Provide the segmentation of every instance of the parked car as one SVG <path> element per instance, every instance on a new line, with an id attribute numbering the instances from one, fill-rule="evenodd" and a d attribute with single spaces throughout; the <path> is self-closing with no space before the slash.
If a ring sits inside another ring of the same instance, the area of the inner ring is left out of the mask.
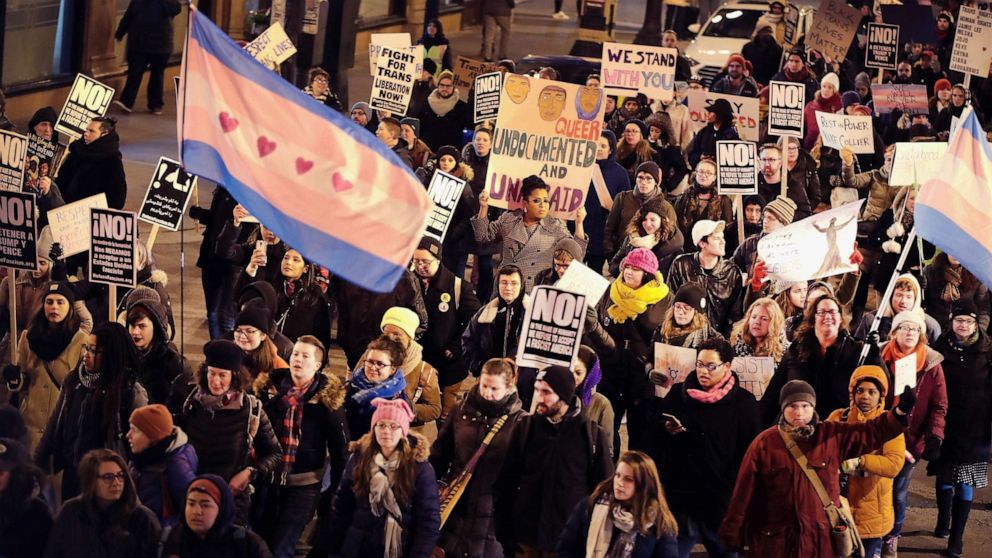
<path id="1" fill-rule="evenodd" d="M 515 73 L 523 75 L 536 75 L 540 68 L 547 66 L 553 67 L 559 74 L 559 80 L 569 83 L 584 85 L 589 74 L 599 74 L 601 63 L 599 59 L 595 59 L 566 55 L 528 55 L 516 62 Z"/>

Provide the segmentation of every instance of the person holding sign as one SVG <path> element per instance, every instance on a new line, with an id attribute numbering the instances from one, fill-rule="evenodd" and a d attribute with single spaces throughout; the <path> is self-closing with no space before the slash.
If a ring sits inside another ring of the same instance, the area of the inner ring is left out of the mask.
<path id="1" fill-rule="evenodd" d="M 497 276 L 497 288 L 498 296 L 480 308 L 470 320 L 461 337 L 461 344 L 466 364 L 470 373 L 477 377 L 483 364 L 491 358 L 515 358 L 525 312 L 530 303 L 530 298 L 523 290 L 523 276 L 519 267 L 513 264 L 506 264 L 499 269 Z"/>
<path id="2" fill-rule="evenodd" d="M 715 159 L 716 153 L 716 145 L 718 141 L 739 140 L 739 135 L 734 125 L 734 111 L 729 101 L 723 98 L 714 100 L 706 109 L 707 124 L 697 132 L 686 151 L 688 162 L 694 169 L 703 158 Z"/>
<path id="3" fill-rule="evenodd" d="M 743 357 L 751 356 L 762 357 L 772 357 L 776 366 L 780 363 L 791 343 L 787 338 L 785 330 L 785 319 L 781 309 L 775 301 L 770 298 L 764 297 L 753 302 L 745 313 L 745 317 L 734 325 L 730 337 L 730 342 L 733 346 L 736 356 Z"/>
<path id="4" fill-rule="evenodd" d="M 829 72 L 821 79 L 819 89 L 815 94 L 813 100 L 806 104 L 803 113 L 805 130 L 804 149 L 811 150 L 819 138 L 819 127 L 815 112 L 836 113 L 842 109 L 842 102 L 839 91 L 840 83 L 838 75 L 833 72 Z"/>
<path id="5" fill-rule="evenodd" d="M 81 139 L 72 142 L 69 146 L 69 154 L 66 158 L 53 182 L 57 184 L 64 200 L 67 204 L 101 193 L 106 194 L 108 207 L 114 209 L 122 209 L 125 204 L 127 192 L 127 184 L 119 146 L 120 138 L 116 130 L 116 120 L 109 117 L 98 117 L 90 121 Z"/>
<path id="6" fill-rule="evenodd" d="M 772 81 L 781 81 L 804 84 L 805 94 L 805 98 L 804 105 L 812 100 L 819 86 L 812 72 L 806 62 L 806 54 L 804 48 L 800 46 L 792 48 L 787 54 L 784 65 L 781 70 L 772 77 Z"/>

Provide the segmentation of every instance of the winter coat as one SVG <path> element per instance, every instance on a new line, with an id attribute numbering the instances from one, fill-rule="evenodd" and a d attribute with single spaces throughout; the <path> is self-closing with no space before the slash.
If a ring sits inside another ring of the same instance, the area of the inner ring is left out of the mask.
<path id="1" fill-rule="evenodd" d="M 945 436 L 945 420 L 948 410 L 948 399 L 942 364 L 944 356 L 939 352 L 927 346 L 926 351 L 925 364 L 922 370 L 918 371 L 914 391 L 917 397 L 917 402 L 909 416 L 906 432 L 906 449 L 918 460 L 922 455 L 927 437 L 935 437 L 943 440 Z M 879 349 L 884 351 L 885 343 Z M 894 364 L 888 367 L 894 370 Z"/>
<path id="2" fill-rule="evenodd" d="M 227 222 L 231 220 L 233 211 L 238 202 L 222 187 L 218 185 L 214 189 L 209 208 L 204 208 L 197 206 L 191 206 L 189 210 L 189 216 L 204 225 L 203 236 L 198 255 L 196 265 L 202 269 L 219 265 L 224 266 L 230 266 L 229 262 L 222 262 L 216 258 L 218 245 L 217 239 Z"/>
<path id="3" fill-rule="evenodd" d="M 471 112 L 466 102 L 459 99 L 455 102 L 453 108 L 442 116 L 437 113 L 431 105 L 431 99 L 439 96 L 436 88 L 428 97 L 423 106 L 419 117 L 421 121 L 421 139 L 435 154 L 442 146 L 449 145 L 457 147 L 463 145 L 463 129 L 471 123 Z M 457 90 L 452 94 L 458 97 Z"/>
<path id="4" fill-rule="evenodd" d="M 101 193 L 106 193 L 108 207 L 115 209 L 124 209 L 127 193 L 127 184 L 119 145 L 120 139 L 116 131 L 100 137 L 87 145 L 81 138 L 69 144 L 69 154 L 59 169 L 58 174 L 53 180 L 58 186 L 64 200 L 68 204 Z"/>
<path id="5" fill-rule="evenodd" d="M 421 139 L 416 139 L 415 143 L 409 150 L 414 169 L 418 169 L 424 167 L 429 159 L 433 158 L 434 154 L 428 146 Z"/>
<path id="6" fill-rule="evenodd" d="M 609 211 L 605 209 L 595 190 L 591 183 L 584 204 L 587 214 L 584 224 L 584 228 L 587 232 L 587 257 L 605 257 L 608 253 L 605 248 L 604 243 L 605 230 Z M 631 190 L 629 175 L 623 167 L 616 163 L 615 154 L 611 154 L 608 158 L 596 162 L 602 172 L 607 189 L 611 197 L 611 203 L 622 192 Z M 620 224 L 621 229 L 625 226 Z"/>
<path id="7" fill-rule="evenodd" d="M 156 338 L 147 352 L 139 353 L 141 364 L 138 375 L 138 379 L 142 385 L 147 390 L 149 402 L 166 405 L 173 412 L 177 412 L 185 395 L 184 388 L 192 379 L 192 372 L 188 364 L 179 353 L 175 345 L 171 343 L 159 342 Z"/>
<path id="8" fill-rule="evenodd" d="M 507 419 L 475 466 L 470 480 L 442 530 L 440 544 L 448 556 L 469 556 L 475 558 L 503 558 L 504 550 L 496 538 L 496 524 L 509 518 L 496 516 L 497 504 L 502 495 L 497 484 L 504 467 L 515 429 L 524 416 L 521 402 L 516 392 L 509 393 L 504 402 L 491 402 L 483 400 L 476 385 L 448 416 L 431 451 L 431 463 L 438 475 L 450 483 L 462 472 L 496 422 L 505 415 Z"/>
<path id="9" fill-rule="evenodd" d="M 281 262 L 288 248 L 284 242 L 279 241 L 273 244 L 266 244 L 266 265 L 257 267 L 254 276 L 248 275 L 246 269 L 250 261 L 255 248 L 256 241 L 263 240 L 259 224 L 243 223 L 237 226 L 230 220 L 223 227 L 217 238 L 215 254 L 218 261 L 232 265 L 240 269 L 238 280 L 242 286 L 253 281 L 266 281 L 273 284 L 281 277 Z M 236 293 L 240 287 L 235 287 Z"/>
<path id="10" fill-rule="evenodd" d="M 462 334 L 481 305 L 472 288 L 472 284 L 457 277 L 448 269 L 441 265 L 434 277 L 429 280 L 426 290 L 421 280 L 417 281 L 428 315 L 428 327 L 421 341 L 423 348 L 423 358 L 437 368 L 439 376 L 439 383 L 442 388 L 458 383 L 468 375 L 468 367 L 464 359 L 461 342 Z M 460 289 L 455 289 L 456 281 L 460 284 Z M 448 357 L 445 352 L 450 352 L 452 356 Z"/>
<path id="11" fill-rule="evenodd" d="M 715 159 L 716 153 L 716 144 L 718 141 L 737 140 L 741 139 L 735 127 L 731 126 L 722 127 L 718 130 L 714 128 L 713 124 L 708 124 L 698 131 L 687 149 L 687 157 L 690 167 L 695 168 L 704 156 Z"/>
<path id="12" fill-rule="evenodd" d="M 621 323 L 613 320 L 608 314 L 608 310 L 613 304 L 609 287 L 598 303 L 596 309 L 598 319 L 615 346 L 615 350 L 598 352 L 603 373 L 603 378 L 597 389 L 613 401 L 620 393 L 631 393 L 636 400 L 645 397 L 650 389 L 647 382 L 646 365 L 653 360 L 653 334 L 660 326 L 673 298 L 670 294 L 656 303 L 650 305 L 634 319 L 629 319 Z"/>
<path id="13" fill-rule="evenodd" d="M 403 138 L 398 138 L 396 144 L 391 149 L 394 154 L 400 159 L 400 161 L 407 165 L 412 172 L 415 168 L 408 143 Z"/>
<path id="14" fill-rule="evenodd" d="M 328 529 L 330 533 L 330 555 L 342 558 L 381 558 L 384 554 L 385 513 L 380 517 L 374 516 L 367 497 L 358 498 L 353 489 L 353 471 L 358 462 L 359 452 L 368 451 L 371 435 L 352 443 L 351 448 L 352 454 L 349 459 L 335 498 Z M 413 491 L 407 502 L 399 503 L 402 515 L 399 521 L 402 531 L 401 558 L 429 558 L 438 539 L 440 526 L 439 501 L 436 476 L 428 460 L 430 449 L 426 439 L 412 431 L 407 438 L 416 463 Z"/>
<path id="15" fill-rule="evenodd" d="M 491 358 L 499 358 L 506 357 L 515 358 L 520 334 L 520 330 L 510 331 L 510 324 L 517 318 L 511 314 L 505 322 L 506 326 L 503 332 L 496 331 L 494 323 L 500 310 L 500 300 L 498 296 L 479 309 L 469 322 L 461 337 L 461 344 L 465 362 L 470 373 L 474 376 L 478 377 L 483 364 Z M 522 305 L 511 305 L 508 313 L 525 312 L 530 304 L 530 295 L 523 294 Z M 496 354 L 496 335 L 502 336 L 504 349 L 503 354 Z M 522 327 L 523 315 L 518 318 Z"/>
<path id="16" fill-rule="evenodd" d="M 592 516 L 592 511 L 587 500 L 583 499 L 577 503 L 567 522 L 555 549 L 555 558 L 587 558 L 587 542 Z M 670 535 L 664 535 L 658 537 L 652 525 L 647 534 L 638 532 L 629 558 L 675 558 L 679 557 L 677 537 Z"/>
<path id="17" fill-rule="evenodd" d="M 156 556 L 161 528 L 154 514 L 140 503 L 124 521 L 123 530 L 101 535 L 100 531 L 102 522 L 98 511 L 84 501 L 81 495 L 65 502 L 52 528 L 45 550 L 44 558 L 70 557 L 75 558 L 148 558 Z"/>
<path id="18" fill-rule="evenodd" d="M 758 37 L 754 37 L 742 47 L 741 53 L 744 58 L 752 64 L 753 70 L 752 77 L 759 85 L 767 85 L 779 66 L 782 59 L 782 49 L 772 35 L 766 44 Z"/>
<path id="19" fill-rule="evenodd" d="M 177 0 L 131 0 L 115 32 L 115 38 L 120 41 L 125 35 L 129 35 L 127 48 L 129 52 L 135 52 L 168 55 L 172 53 L 173 41 L 172 18 L 180 14 L 182 10 L 182 4 Z"/>
<path id="20" fill-rule="evenodd" d="M 868 188 L 868 197 L 858 221 L 877 221 L 884 212 L 891 207 L 896 194 L 899 188 L 889 186 L 887 176 L 883 175 L 881 170 L 874 170 L 856 174 L 852 165 L 844 164 L 842 168 L 843 185 L 850 188 L 863 189 Z"/>
<path id="21" fill-rule="evenodd" d="M 734 217 L 733 203 L 729 196 L 717 194 L 715 184 L 709 192 L 713 194 L 706 205 L 699 203 L 694 212 L 690 207 L 693 201 L 703 190 L 699 185 L 694 183 L 691 187 L 678 197 L 674 203 L 675 212 L 678 216 L 677 221 L 673 221 L 680 229 L 683 240 L 683 250 L 688 253 L 698 251 L 699 247 L 693 244 L 692 235 L 692 228 L 699 220 L 708 219 L 710 204 L 718 204 L 720 208 L 717 220 L 725 221 L 725 229 L 728 233 L 733 229 Z M 668 268 L 659 268 L 663 273 L 667 272 Z"/>
<path id="22" fill-rule="evenodd" d="M 683 253 L 685 240 L 682 232 L 675 226 L 675 231 L 672 237 L 663 242 L 659 242 L 650 248 L 658 260 L 659 264 L 659 270 L 668 270 L 673 260 L 678 256 Z M 621 272 L 621 265 L 623 260 L 630 252 L 634 248 L 631 242 L 631 237 L 628 235 L 624 240 L 617 252 L 610 261 L 609 268 L 611 277 L 619 277 Z"/>
<path id="23" fill-rule="evenodd" d="M 942 332 L 951 332 L 951 308 L 952 304 L 943 300 L 941 295 L 948 282 L 935 265 L 928 265 L 923 270 L 924 298 L 927 314 L 933 317 L 938 323 Z M 959 287 L 960 300 L 971 299 L 976 305 L 978 312 L 978 329 L 988 331 L 990 320 L 990 300 L 988 288 L 975 278 L 970 286 L 966 286 L 963 281 Z"/>
<path id="24" fill-rule="evenodd" d="M 707 305 L 706 311 L 711 325 L 719 331 L 729 330 L 730 324 L 735 323 L 743 317 L 743 302 L 744 290 L 741 272 L 731 260 L 720 258 L 716 266 L 709 270 L 703 270 L 699 260 L 699 251 L 678 256 L 673 262 L 666 281 L 673 293 L 687 282 L 696 282 L 703 286 L 706 291 Z"/>
<path id="25" fill-rule="evenodd" d="M 742 76 L 739 84 L 735 86 L 731 81 L 729 74 L 714 81 L 709 90 L 714 93 L 747 97 L 758 98 L 759 87 L 754 78 L 746 76 Z"/>
<path id="26" fill-rule="evenodd" d="M 842 109 L 841 95 L 837 92 L 831 97 L 827 99 L 822 98 L 819 91 L 814 94 L 814 99 L 805 105 L 803 112 L 803 116 L 805 128 L 805 134 L 803 142 L 803 147 L 807 150 L 811 150 L 819 137 L 819 127 L 815 112 L 836 113 Z"/>
<path id="27" fill-rule="evenodd" d="M 473 174 L 468 177 L 468 185 L 471 189 L 472 197 L 477 200 L 478 196 L 485 187 L 485 182 L 488 170 L 489 161 L 491 156 L 491 151 L 484 156 L 478 155 L 472 143 L 468 143 L 461 149 L 462 163 L 469 166 Z M 474 214 L 478 214 L 478 206 L 476 206 L 476 210 Z"/>
<path id="28" fill-rule="evenodd" d="M 797 222 L 811 215 L 816 206 L 813 202 L 806 187 L 805 175 L 803 181 L 799 179 L 794 171 L 788 175 L 786 196 L 797 204 L 795 212 L 793 222 Z M 769 183 L 761 172 L 758 172 L 758 193 L 767 204 L 781 194 L 781 182 Z"/>
<path id="29" fill-rule="evenodd" d="M 598 392 L 594 392 L 591 397 L 589 405 L 584 409 L 589 419 L 601 427 L 605 436 L 611 455 L 615 457 L 619 455 L 619 445 L 615 444 L 614 437 L 613 427 L 615 423 L 615 413 L 611 403 L 606 396 Z"/>
<path id="30" fill-rule="evenodd" d="M 52 514 L 47 503 L 38 496 L 30 496 L 19 510 L 15 511 L 12 504 L 10 508 L 0 511 L 0 556 L 7 558 L 35 558 L 41 555 L 44 549 L 53 524 Z"/>
<path id="31" fill-rule="evenodd" d="M 659 201 L 665 214 L 663 216 L 673 223 L 677 223 L 676 211 L 670 202 L 664 199 L 660 187 L 646 197 L 641 195 L 635 190 L 623 190 L 613 198 L 613 207 L 607 216 L 603 239 L 603 246 L 606 257 L 612 257 L 620 247 L 626 235 L 626 228 L 643 204 L 658 197 L 663 197 Z"/>
<path id="32" fill-rule="evenodd" d="M 156 451 L 157 443 L 140 454 L 133 455 L 129 465 L 129 470 L 136 487 L 139 500 L 154 513 L 163 526 L 178 523 L 185 509 L 186 490 L 189 484 L 196 476 L 199 461 L 195 449 L 189 442 L 187 435 L 179 428 L 175 428 L 173 434 L 160 442 L 167 445 L 160 452 Z M 146 461 L 145 452 L 157 452 L 153 460 Z"/>
<path id="33" fill-rule="evenodd" d="M 477 175 L 471 166 L 464 162 L 460 162 L 449 174 L 467 181 L 467 187 L 463 188 L 452 215 L 442 243 L 442 260 L 446 262 L 450 260 L 458 261 L 458 257 L 464 257 L 476 251 L 476 245 L 470 219 L 479 213 L 479 207 L 478 196 L 471 186 Z M 437 166 L 437 159 L 430 159 L 427 164 L 418 174 L 423 176 L 425 187 L 429 187 Z M 465 149 L 471 151 L 470 143 Z M 484 169 L 481 180 L 485 179 Z"/>
<path id="34" fill-rule="evenodd" d="M 416 79 L 413 84 L 411 98 L 407 110 L 408 115 L 420 115 L 427 102 L 427 98 L 436 87 L 433 77 L 431 77 L 427 80 Z"/>
<path id="35" fill-rule="evenodd" d="M 31 320 L 43 306 L 43 298 L 39 295 L 49 282 L 48 277 L 36 278 L 31 271 L 17 271 L 14 281 L 17 327 L 17 331 L 24 331 L 28 326 Z M 0 327 L 2 342 L 6 345 L 0 348 L 4 357 L 2 363 L 10 362 L 9 347 L 9 322 L 10 294 L 9 283 L 12 277 L 9 271 L 7 276 L 0 281 L 0 313 L 4 319 Z"/>
<path id="36" fill-rule="evenodd" d="M 785 445 L 776 425 L 759 434 L 745 454 L 727 512 L 718 534 L 727 549 L 741 551 L 746 543 L 749 547 L 748 555 L 766 558 L 797 558 L 834 556 L 831 538 L 831 526 L 813 486 Z M 843 460 L 857 457 L 881 448 L 884 443 L 902 433 L 903 425 L 890 411 L 872 420 L 859 424 L 819 422 L 810 438 L 796 440 L 797 445 L 803 452 L 835 505 L 839 506 L 840 485 L 838 471 Z"/>
<path id="37" fill-rule="evenodd" d="M 782 81 L 796 83 L 801 83 L 805 85 L 805 103 L 811 102 L 820 86 L 819 82 L 815 79 L 807 67 L 804 66 L 797 75 L 790 75 L 785 69 L 778 71 L 772 78 L 773 81 Z"/>

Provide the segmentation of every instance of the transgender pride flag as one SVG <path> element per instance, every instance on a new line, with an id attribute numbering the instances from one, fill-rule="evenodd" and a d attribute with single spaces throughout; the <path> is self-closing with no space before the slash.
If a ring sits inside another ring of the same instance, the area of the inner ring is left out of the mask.
<path id="1" fill-rule="evenodd" d="M 179 109 L 180 157 L 187 171 L 222 184 L 243 206 L 283 240 L 306 257 L 357 285 L 379 292 L 390 292 L 406 267 L 426 227 L 426 216 L 433 206 L 420 182 L 386 145 L 354 123 L 300 91 L 256 61 L 192 6 L 183 65 Z"/>
<path id="2" fill-rule="evenodd" d="M 962 116 L 962 122 L 940 163 L 938 172 L 922 188 L 917 197 L 915 211 L 915 225 L 918 234 L 955 258 L 987 286 L 992 288 L 992 151 L 973 110 L 969 107 Z"/>

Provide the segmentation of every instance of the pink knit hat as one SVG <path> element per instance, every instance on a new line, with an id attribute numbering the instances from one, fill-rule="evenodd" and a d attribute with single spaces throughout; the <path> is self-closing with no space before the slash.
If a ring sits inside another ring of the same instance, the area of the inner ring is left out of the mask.
<path id="1" fill-rule="evenodd" d="M 646 273 L 653 275 L 659 271 L 659 263 L 655 254 L 650 250 L 646 248 L 634 248 L 624 259 L 621 267 L 626 266 L 631 266 L 642 270 Z"/>
<path id="2" fill-rule="evenodd" d="M 382 398 L 376 398 L 370 403 L 375 409 L 371 419 L 371 426 L 374 430 L 375 425 L 380 421 L 391 421 L 397 423 L 402 429 L 404 436 L 409 435 L 410 424 L 414 417 L 412 410 L 404 399 L 389 400 Z"/>

